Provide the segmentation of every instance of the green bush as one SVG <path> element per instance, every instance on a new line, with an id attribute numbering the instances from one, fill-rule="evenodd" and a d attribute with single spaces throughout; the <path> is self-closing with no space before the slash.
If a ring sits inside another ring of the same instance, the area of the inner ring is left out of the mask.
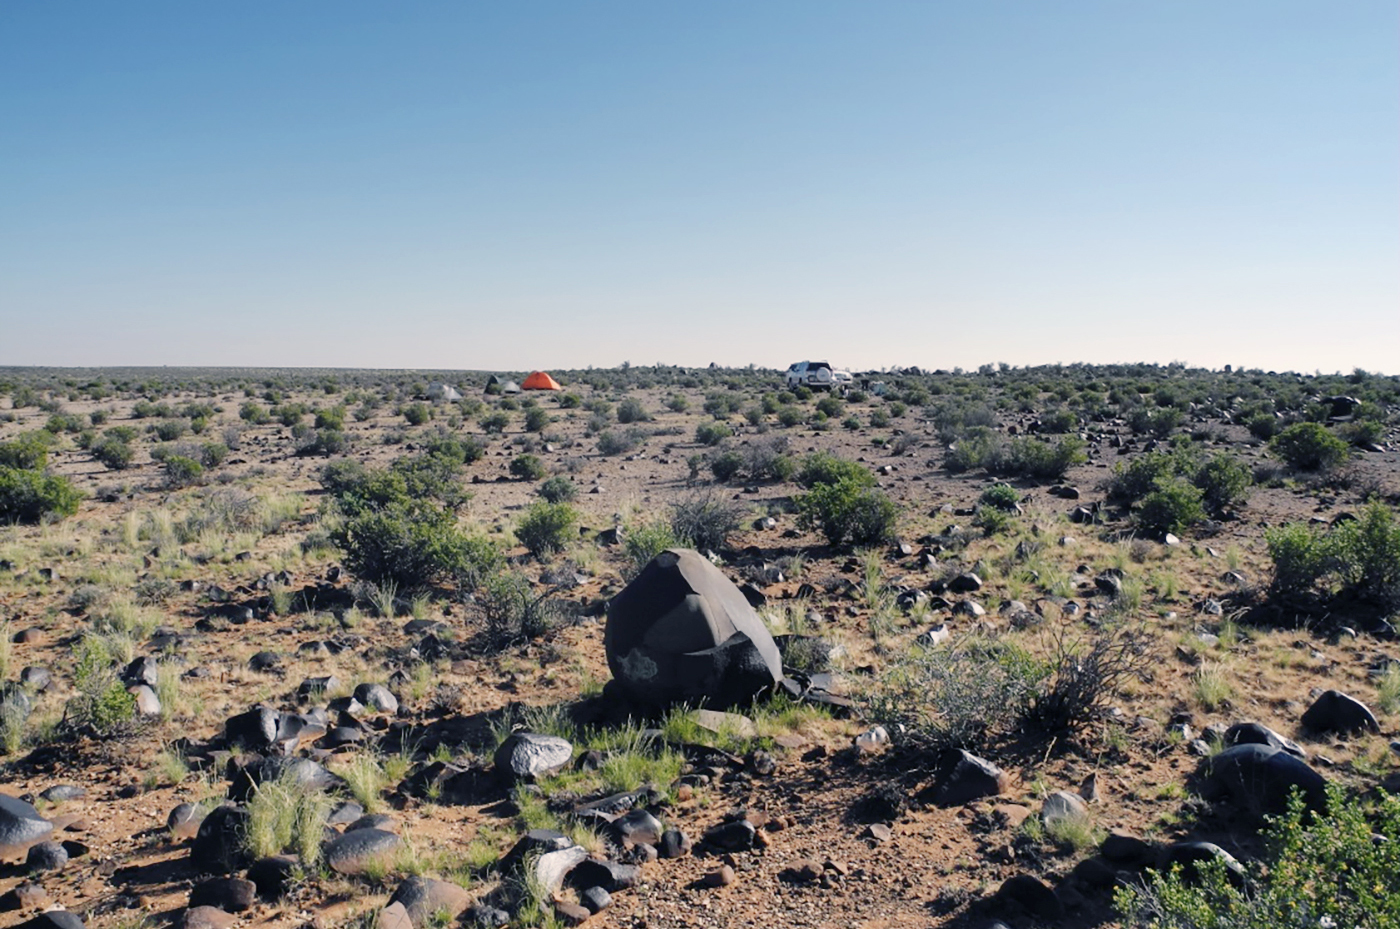
<path id="1" fill-rule="evenodd" d="M 488 540 L 466 535 L 457 527 L 456 518 L 449 510 L 435 506 L 428 501 L 396 499 L 382 506 L 366 506 L 331 532 L 332 540 L 344 551 L 346 567 L 357 577 L 378 584 L 391 582 L 409 590 L 444 581 L 454 582 L 463 590 L 472 590 L 498 568 L 501 561 L 500 553 Z"/>
<path id="2" fill-rule="evenodd" d="M 342 454 L 349 450 L 351 444 L 349 435 L 340 429 L 330 428 L 317 428 L 297 439 L 295 446 L 295 454 L 304 457 L 318 455 L 328 456 Z"/>
<path id="3" fill-rule="evenodd" d="M 526 411 L 525 420 L 525 428 L 527 432 L 536 433 L 543 432 L 553 421 L 549 413 L 543 407 L 534 407 Z"/>
<path id="4" fill-rule="evenodd" d="M 622 424 L 628 424 L 648 421 L 651 418 L 642 404 L 638 400 L 629 397 L 622 400 L 619 404 L 616 411 L 617 421 Z"/>
<path id="5" fill-rule="evenodd" d="M 788 428 L 795 427 L 803 422 L 803 413 L 801 409 L 795 406 L 789 404 L 780 407 L 777 412 L 777 416 L 779 424 Z"/>
<path id="6" fill-rule="evenodd" d="M 562 475 L 557 475 L 543 481 L 537 489 L 539 496 L 550 503 L 568 503 L 576 499 L 578 492 L 576 485 L 569 478 Z"/>
<path id="7" fill-rule="evenodd" d="M 1266 543 L 1274 568 L 1274 588 L 1278 593 L 1295 594 L 1311 593 L 1320 581 L 1330 579 L 1337 592 L 1380 601 L 1392 601 L 1400 592 L 1400 522 L 1393 509 L 1376 500 L 1366 507 L 1359 518 L 1333 524 L 1323 533 L 1304 523 L 1295 523 L 1266 531 Z"/>
<path id="8" fill-rule="evenodd" d="M 165 459 L 164 466 L 167 482 L 173 487 L 183 487 L 195 482 L 203 475 L 204 467 L 200 462 L 183 455 L 171 455 Z"/>
<path id="9" fill-rule="evenodd" d="M 691 547 L 702 550 L 720 551 L 728 547 L 730 538 L 739 529 L 744 509 L 733 502 L 712 494 L 700 494 L 672 504 L 670 524 L 676 538 L 686 540 Z"/>
<path id="10" fill-rule="evenodd" d="M 1273 452 L 1293 468 L 1308 471 L 1324 471 L 1344 462 L 1349 456 L 1349 448 L 1347 444 L 1332 434 L 1321 424 L 1310 422 L 1302 422 L 1290 426 L 1273 438 L 1271 445 Z"/>
<path id="11" fill-rule="evenodd" d="M 688 400 L 682 394 L 674 394 L 666 400 L 666 407 L 672 412 L 681 413 L 686 411 L 690 405 Z"/>
<path id="12" fill-rule="evenodd" d="M 1230 874 L 1221 858 L 1189 869 L 1174 868 L 1170 873 L 1150 872 L 1144 884 L 1121 884 L 1114 899 L 1126 925 L 1163 929 L 1274 929 L 1278 927 L 1356 929 L 1400 926 L 1400 812 L 1400 799 L 1382 792 L 1374 805 L 1347 796 L 1341 786 L 1329 785 L 1326 814 L 1308 813 L 1301 796 L 1296 793 L 1285 814 L 1268 822 L 1263 832 L 1264 850 L 1263 860 L 1246 865 L 1247 877 L 1242 881 Z"/>
<path id="13" fill-rule="evenodd" d="M 502 571 L 486 579 L 479 599 L 484 617 L 487 637 L 493 642 L 501 643 L 520 638 L 535 638 L 546 633 L 557 624 L 558 615 L 554 602 L 545 594 L 538 595 L 534 593 L 528 578 L 516 571 Z"/>
<path id="14" fill-rule="evenodd" d="M 124 470 L 130 466 L 134 458 L 134 452 L 129 445 L 116 438 L 105 438 L 92 445 L 90 449 L 93 458 L 111 470 Z"/>
<path id="15" fill-rule="evenodd" d="M 836 418 L 842 415 L 845 408 L 845 404 L 838 396 L 828 395 L 818 401 L 815 405 L 816 410 L 830 418 Z"/>
<path id="16" fill-rule="evenodd" d="M 742 473 L 744 466 L 744 457 L 738 452 L 732 449 L 713 454 L 709 459 L 710 469 L 716 480 L 727 483 Z"/>
<path id="17" fill-rule="evenodd" d="M 623 538 L 623 552 L 630 569 L 628 579 L 635 577 L 658 553 L 671 548 L 685 548 L 694 547 L 692 542 L 677 535 L 670 521 L 664 520 L 657 520 L 628 529 Z"/>
<path id="18" fill-rule="evenodd" d="M 403 415 L 407 423 L 411 426 L 420 426 L 428 422 L 432 417 L 432 410 L 424 403 L 418 402 L 409 405 L 403 409 Z"/>
<path id="19" fill-rule="evenodd" d="M 1005 511 L 1015 511 L 1019 506 L 1020 496 L 1013 487 L 1003 483 L 998 483 L 984 490 L 979 497 L 979 503 L 986 506 Z"/>
<path id="20" fill-rule="evenodd" d="M 24 470 L 41 470 L 47 465 L 47 452 L 49 444 L 53 441 L 52 434 L 41 431 L 24 434 L 11 441 L 0 443 L 0 467 Z"/>
<path id="21" fill-rule="evenodd" d="M 1265 534 L 1268 553 L 1274 564 L 1274 590 L 1286 594 L 1297 594 L 1311 590 L 1326 571 L 1328 561 L 1321 533 L 1305 523 L 1293 523 L 1280 527 L 1268 529 Z"/>
<path id="22" fill-rule="evenodd" d="M 1220 452 L 1208 460 L 1194 473 L 1193 484 L 1202 491 L 1202 501 L 1207 511 L 1218 514 L 1230 508 L 1243 504 L 1248 498 L 1253 479 L 1252 472 L 1230 455 Z"/>
<path id="23" fill-rule="evenodd" d="M 1160 478 L 1154 489 L 1143 498 L 1137 512 L 1138 523 L 1144 528 L 1161 532 L 1179 533 L 1204 519 L 1205 515 L 1201 490 L 1180 477 Z"/>
<path id="24" fill-rule="evenodd" d="M 263 406 L 255 401 L 249 400 L 241 405 L 239 413 L 241 419 L 253 425 L 265 424 L 271 420 L 271 416 Z"/>
<path id="25" fill-rule="evenodd" d="M 949 471 L 957 473 L 978 469 L 993 471 L 999 465 L 1003 452 L 1000 437 L 988 426 L 973 426 L 968 428 L 951 446 L 945 457 L 944 464 Z"/>
<path id="26" fill-rule="evenodd" d="M 1277 435 L 1279 431 L 1279 420 L 1273 413 L 1258 413 L 1248 418 L 1246 425 L 1251 435 L 1258 439 L 1267 441 Z"/>
<path id="27" fill-rule="evenodd" d="M 323 409 L 316 411 L 314 422 L 315 428 L 319 430 L 326 430 L 343 431 L 345 425 L 346 413 L 346 408 L 342 405 Z"/>
<path id="28" fill-rule="evenodd" d="M 509 469 L 511 475 L 524 481 L 537 481 L 545 477 L 547 470 L 542 460 L 536 455 L 525 453 L 516 457 L 510 462 Z"/>
<path id="29" fill-rule="evenodd" d="M 541 558 L 564 550 L 569 544 L 577 530 L 580 515 L 570 504 L 541 501 L 529 506 L 516 528 L 516 537 L 535 557 Z"/>
<path id="30" fill-rule="evenodd" d="M 888 541 L 893 535 L 896 518 L 896 509 L 893 503 L 883 492 L 854 478 L 842 478 L 836 482 L 818 484 L 796 499 L 800 524 L 807 529 L 820 531 L 832 545 L 877 545 Z"/>
<path id="31" fill-rule="evenodd" d="M 701 423 L 697 428 L 695 434 L 696 443 L 707 446 L 716 446 L 725 439 L 733 435 L 733 431 L 726 423 L 715 420 Z"/>
<path id="32" fill-rule="evenodd" d="M 181 438 L 188 432 L 188 423 L 182 420 L 165 420 L 156 424 L 152 429 L 159 440 L 168 442 Z"/>
<path id="33" fill-rule="evenodd" d="M 482 429 L 489 434 L 498 434 L 504 432 L 510 422 L 510 417 L 507 412 L 499 410 L 481 417 L 478 422 Z"/>
<path id="34" fill-rule="evenodd" d="M 1052 444 L 1033 438 L 1017 438 L 1008 443 L 1005 453 L 992 469 L 995 473 L 1022 476 L 1046 480 L 1061 480 L 1069 468 L 1085 462 L 1084 442 L 1076 436 L 1067 436 Z"/>
<path id="35" fill-rule="evenodd" d="M 135 427 L 127 426 L 112 426 L 103 431 L 103 439 L 115 439 L 125 443 L 131 443 L 138 439 L 140 433 Z"/>
<path id="36" fill-rule="evenodd" d="M 807 455 L 802 461 L 796 477 L 797 483 L 809 489 L 822 485 L 831 485 L 843 481 L 848 481 L 866 487 L 873 487 L 876 482 L 875 476 L 870 470 L 860 463 L 839 457 L 829 452 L 819 451 Z"/>
<path id="37" fill-rule="evenodd" d="M 0 466 L 0 522 L 37 523 L 49 516 L 67 517 L 77 512 L 81 495 L 66 478 L 37 471 Z"/>

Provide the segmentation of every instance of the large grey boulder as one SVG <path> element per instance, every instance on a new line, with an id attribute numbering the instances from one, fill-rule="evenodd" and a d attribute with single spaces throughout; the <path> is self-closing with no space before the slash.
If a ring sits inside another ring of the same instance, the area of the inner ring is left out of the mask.
<path id="1" fill-rule="evenodd" d="M 0 860 L 22 857 L 31 846 L 46 839 L 53 831 L 52 824 L 41 817 L 33 806 L 24 801 L 0 792 Z"/>
<path id="2" fill-rule="evenodd" d="M 1256 813 L 1284 811 L 1291 793 L 1296 789 L 1301 792 L 1308 807 L 1315 810 L 1324 809 L 1326 801 L 1326 779 L 1305 762 L 1285 750 L 1262 744 L 1241 744 L 1227 749 L 1202 762 L 1199 772 L 1201 792 L 1207 799 L 1227 798 L 1243 809 Z"/>
<path id="3" fill-rule="evenodd" d="M 569 763 L 573 754 L 573 745 L 561 737 L 521 731 L 513 733 L 503 741 L 493 756 L 494 769 L 497 776 L 507 787 L 519 781 L 528 781 L 557 772 Z"/>
<path id="4" fill-rule="evenodd" d="M 1371 710 L 1355 698 L 1335 690 L 1328 690 L 1321 694 L 1303 715 L 1301 721 L 1304 727 L 1314 732 L 1348 734 L 1361 731 L 1379 732 L 1378 722 Z"/>
<path id="5" fill-rule="evenodd" d="M 710 706 L 726 707 L 745 703 L 783 679 L 781 657 L 770 633 L 740 590 L 707 559 L 690 549 L 669 549 L 656 556 L 631 583 L 608 604 L 604 644 L 611 672 L 629 698 L 651 705 L 703 701 Z"/>
<path id="6" fill-rule="evenodd" d="M 340 835 L 325 844 L 323 852 L 326 863 L 332 870 L 342 874 L 353 875 L 363 873 L 377 862 L 383 861 L 396 852 L 402 841 L 398 835 L 378 829 L 362 829 Z"/>
<path id="7" fill-rule="evenodd" d="M 445 881 L 417 876 L 411 876 L 401 884 L 390 899 L 389 905 L 398 904 L 403 906 L 407 917 L 414 929 L 421 929 L 432 924 L 437 914 L 446 913 L 449 923 L 453 922 L 472 904 L 473 896 L 459 885 Z"/>

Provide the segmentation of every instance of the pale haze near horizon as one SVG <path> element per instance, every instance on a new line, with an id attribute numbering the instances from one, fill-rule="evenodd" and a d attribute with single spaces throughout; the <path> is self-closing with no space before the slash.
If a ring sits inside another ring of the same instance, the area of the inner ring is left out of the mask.
<path id="1" fill-rule="evenodd" d="M 1395 3 L 801 3 L 4 3 L 0 17 L 0 365 L 320 366 L 515 370 L 660 363 L 783 366 L 809 356 L 852 367 L 1137 362 L 1400 374 L 1400 14 Z"/>

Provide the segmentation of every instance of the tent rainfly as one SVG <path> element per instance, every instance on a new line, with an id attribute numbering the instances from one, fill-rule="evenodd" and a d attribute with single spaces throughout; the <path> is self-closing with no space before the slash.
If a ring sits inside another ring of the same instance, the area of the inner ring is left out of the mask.
<path id="1" fill-rule="evenodd" d="M 551 390 L 555 391 L 562 390 L 561 385 L 546 372 L 536 371 L 528 376 L 521 386 L 526 390 Z"/>
<path id="2" fill-rule="evenodd" d="M 444 383 L 431 385 L 428 389 L 427 394 L 430 400 L 441 403 L 444 402 L 455 402 L 462 399 L 461 394 L 451 386 Z"/>

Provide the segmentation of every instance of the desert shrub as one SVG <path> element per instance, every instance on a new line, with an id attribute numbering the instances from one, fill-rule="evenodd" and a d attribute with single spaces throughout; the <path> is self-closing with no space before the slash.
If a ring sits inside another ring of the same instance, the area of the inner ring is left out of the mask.
<path id="1" fill-rule="evenodd" d="M 629 397 L 622 400 L 618 405 L 616 412 L 617 421 L 621 424 L 628 424 L 648 421 L 650 417 L 645 408 L 638 400 Z"/>
<path id="2" fill-rule="evenodd" d="M 248 400 L 240 406 L 239 415 L 242 420 L 253 425 L 261 425 L 271 421 L 271 415 L 262 405 L 252 400 Z"/>
<path id="3" fill-rule="evenodd" d="M 788 445 L 787 437 L 774 435 L 757 438 L 742 447 L 741 452 L 743 459 L 743 472 L 750 481 L 785 481 L 791 479 L 797 471 L 797 465 L 787 453 Z"/>
<path id="4" fill-rule="evenodd" d="M 1382 423 L 1374 420 L 1359 420 L 1351 422 L 1339 424 L 1336 429 L 1336 434 L 1339 439 L 1354 447 L 1365 448 L 1379 443 L 1384 436 L 1385 428 Z"/>
<path id="5" fill-rule="evenodd" d="M 318 476 L 319 483 L 332 497 L 338 497 L 361 485 L 365 480 L 369 470 L 361 463 L 350 458 L 331 462 L 322 467 Z"/>
<path id="6" fill-rule="evenodd" d="M 604 430 L 597 436 L 597 447 L 600 454 L 610 457 L 628 453 L 639 447 L 645 439 L 645 434 L 638 428 L 634 427 L 625 431 Z"/>
<path id="7" fill-rule="evenodd" d="M 1333 568 L 1344 588 L 1365 598 L 1378 599 L 1393 594 L 1400 583 L 1400 522 L 1391 508 L 1376 500 L 1365 508 L 1359 518 L 1334 525 L 1328 535 L 1328 549 Z"/>
<path id="8" fill-rule="evenodd" d="M 332 541 L 344 551 L 346 567 L 357 577 L 378 584 L 391 582 L 405 589 L 420 588 L 436 582 L 452 581 L 464 590 L 472 589 L 497 569 L 501 560 L 500 552 L 488 540 L 467 535 L 458 528 L 454 514 L 427 501 L 397 500 L 380 507 L 367 507 L 344 521 L 330 532 Z"/>
<path id="9" fill-rule="evenodd" d="M 204 467 L 198 460 L 182 455 L 171 455 L 164 460 L 164 469 L 167 482 L 172 487 L 183 487 L 198 481 L 204 471 Z"/>
<path id="10" fill-rule="evenodd" d="M 680 394 L 674 394 L 667 399 L 666 404 L 668 410 L 678 413 L 682 413 L 689 409 L 690 404 L 686 397 Z"/>
<path id="11" fill-rule="evenodd" d="M 979 504 L 1005 511 L 1015 511 L 1019 506 L 1019 495 L 1013 487 L 1003 483 L 998 483 L 984 490 L 979 497 Z"/>
<path id="12" fill-rule="evenodd" d="M 1400 522 L 1391 508 L 1378 500 L 1365 507 L 1359 518 L 1334 524 L 1323 533 L 1304 523 L 1295 523 L 1266 531 L 1266 541 L 1270 557 L 1274 564 L 1274 591 L 1294 595 L 1312 592 L 1320 581 L 1330 580 L 1337 592 L 1380 601 L 1393 600 L 1400 591 Z"/>
<path id="13" fill-rule="evenodd" d="M 459 465 L 468 464 L 479 460 L 485 455 L 486 447 L 483 441 L 474 436 L 457 436 L 450 434 L 442 434 L 425 439 L 421 446 L 425 454 Z"/>
<path id="14" fill-rule="evenodd" d="M 716 480 L 723 482 L 729 482 L 742 474 L 744 466 L 744 458 L 737 450 L 729 449 L 710 455 L 709 460 L 710 469 Z"/>
<path id="15" fill-rule="evenodd" d="M 1106 622 L 1091 630 L 1069 625 L 1058 626 L 1049 633 L 1044 677 L 1028 694 L 1021 708 L 1022 719 L 1033 730 L 1054 733 L 1076 730 L 1098 719 L 1118 696 L 1120 689 L 1133 679 L 1141 679 L 1152 663 L 1148 647 L 1150 640 L 1141 626 L 1118 622 Z"/>
<path id="16" fill-rule="evenodd" d="M 1158 480 L 1154 488 L 1142 500 L 1136 514 L 1137 522 L 1144 528 L 1161 532 L 1178 533 L 1204 519 L 1206 514 L 1202 501 L 1202 492 L 1192 484 L 1179 477 L 1171 477 Z"/>
<path id="17" fill-rule="evenodd" d="M 295 444 L 295 454 L 304 457 L 319 455 L 328 457 L 332 455 L 343 454 L 349 450 L 351 444 L 349 435 L 340 429 L 330 428 L 317 428 L 298 438 Z"/>
<path id="18" fill-rule="evenodd" d="M 1045 480 L 1060 480 L 1069 468 L 1087 460 L 1084 451 L 1084 442 L 1076 436 L 1067 436 L 1052 444 L 1030 437 L 1013 439 L 1007 445 L 1005 454 L 990 470 L 1001 474 L 1016 475 Z"/>
<path id="19" fill-rule="evenodd" d="M 1321 533 L 1304 523 L 1294 523 L 1267 530 L 1265 535 L 1268 552 L 1274 566 L 1274 591 L 1286 594 L 1296 594 L 1309 591 L 1327 570 L 1327 557 Z"/>
<path id="20" fill-rule="evenodd" d="M 139 438 L 140 433 L 135 427 L 120 425 L 110 427 L 104 430 L 102 435 L 104 439 L 114 439 L 128 444 L 135 441 Z"/>
<path id="21" fill-rule="evenodd" d="M 823 451 L 811 453 L 804 458 L 797 473 L 796 482 L 809 489 L 822 485 L 831 485 L 845 480 L 867 487 L 873 487 L 876 482 L 874 474 L 862 464 Z"/>
<path id="22" fill-rule="evenodd" d="M 510 422 L 510 417 L 507 412 L 499 410 L 479 418 L 478 423 L 487 434 L 499 434 L 504 432 Z"/>
<path id="23" fill-rule="evenodd" d="M 534 407 L 526 411 L 525 420 L 525 428 L 528 433 L 542 433 L 553 421 L 549 413 L 543 407 Z"/>
<path id="24" fill-rule="evenodd" d="M 156 424 L 151 428 L 159 440 L 167 442 L 176 440 L 184 436 L 189 430 L 188 423 L 182 420 L 165 420 Z"/>
<path id="25" fill-rule="evenodd" d="M 576 532 L 579 521 L 579 513 L 571 506 L 564 503 L 552 503 L 541 501 L 530 506 L 520 520 L 516 529 L 517 538 L 537 559 L 565 550 Z"/>
<path id="26" fill-rule="evenodd" d="M 1274 437 L 1270 444 L 1273 452 L 1290 466 L 1296 469 L 1308 471 L 1322 471 L 1327 470 L 1345 461 L 1349 455 L 1349 449 L 1346 443 L 1332 434 L 1321 424 L 1310 422 L 1300 422 L 1288 427 Z"/>
<path id="27" fill-rule="evenodd" d="M 801 409 L 793 405 L 788 404 L 780 407 L 777 411 L 777 418 L 780 425 L 789 428 L 794 427 L 802 423 L 804 417 Z"/>
<path id="28" fill-rule="evenodd" d="M 744 511 L 743 507 L 718 495 L 710 494 L 696 494 L 671 505 L 670 525 L 677 539 L 686 539 L 695 549 L 719 551 L 727 547 L 731 536 L 739 530 Z"/>
<path id="29" fill-rule="evenodd" d="M 509 469 L 511 475 L 525 481 L 536 481 L 541 479 L 547 474 L 547 470 L 543 462 L 538 456 L 527 453 L 516 457 L 510 462 Z"/>
<path id="30" fill-rule="evenodd" d="M 869 418 L 869 425 L 873 428 L 887 428 L 891 422 L 891 418 L 888 411 L 884 408 L 878 407 L 870 411 Z"/>
<path id="31" fill-rule="evenodd" d="M 134 452 L 130 445 L 115 438 L 104 438 L 93 444 L 90 450 L 93 458 L 111 470 L 124 470 L 130 466 L 134 458 Z"/>
<path id="32" fill-rule="evenodd" d="M 56 413 L 50 417 L 43 428 L 50 433 L 56 435 L 64 432 L 77 434 L 87 426 L 83 419 L 75 414 Z"/>
<path id="33" fill-rule="evenodd" d="M 800 524 L 806 529 L 820 531 L 832 545 L 878 545 L 892 538 L 896 519 L 896 506 L 883 492 L 854 478 L 843 478 L 834 483 L 817 485 L 796 499 Z"/>
<path id="34" fill-rule="evenodd" d="M 991 428 L 983 426 L 973 426 L 961 435 L 950 447 L 944 459 L 944 465 L 951 472 L 958 473 L 978 469 L 994 471 L 1001 459 L 1003 452 L 1001 439 Z"/>
<path id="35" fill-rule="evenodd" d="M 634 577 L 658 554 L 667 549 L 693 547 L 693 543 L 688 539 L 678 536 L 671 522 L 667 520 L 655 520 L 630 528 L 623 537 L 623 552 L 629 569 L 628 579 Z"/>
<path id="36" fill-rule="evenodd" d="M 918 748 L 935 752 L 948 748 L 981 749 L 988 741 L 1011 728 L 1047 673 L 1044 665 L 1013 644 L 978 635 L 968 635 L 943 647 L 915 647 L 886 665 L 879 679 L 860 697 L 867 717 L 894 732 L 902 732 L 906 740 Z"/>
<path id="37" fill-rule="evenodd" d="M 1400 865 L 1400 799 L 1382 792 L 1373 804 L 1348 796 L 1342 786 L 1329 784 L 1325 814 L 1309 812 L 1300 794 L 1295 794 L 1283 815 L 1268 820 L 1263 832 L 1263 859 L 1247 863 L 1244 880 L 1228 872 L 1223 859 L 1169 872 L 1149 871 L 1143 882 L 1119 886 L 1114 901 L 1126 925 L 1165 929 L 1273 929 L 1277 927 L 1392 927 L 1400 925 L 1400 886 L 1394 878 Z"/>
<path id="38" fill-rule="evenodd" d="M 559 395 L 558 402 L 560 407 L 566 409 L 575 409 L 582 406 L 582 399 L 578 394 L 570 392 Z"/>
<path id="39" fill-rule="evenodd" d="M 65 708 L 65 716 L 69 724 L 78 728 L 89 727 L 99 736 L 110 735 L 126 727 L 135 718 L 136 706 L 135 698 L 118 679 L 114 659 L 101 637 L 88 635 L 79 640 L 75 650 L 74 685 L 77 694 L 68 701 Z"/>
<path id="40" fill-rule="evenodd" d="M 432 409 L 422 402 L 417 402 L 404 407 L 402 413 L 405 420 L 410 426 L 420 426 L 428 422 L 432 417 Z"/>
<path id="41" fill-rule="evenodd" d="M 537 489 L 539 496 L 550 503 L 568 503 L 576 499 L 578 493 L 576 485 L 568 477 L 557 475 L 543 481 Z"/>
<path id="42" fill-rule="evenodd" d="M 483 585 L 479 599 L 487 637 L 493 642 L 499 644 L 522 638 L 535 638 L 548 632 L 557 624 L 559 616 L 558 606 L 547 591 L 536 596 L 527 577 L 516 571 L 502 571 L 488 578 Z"/>
<path id="43" fill-rule="evenodd" d="M 827 395 L 818 401 L 815 405 L 816 410 L 828 417 L 833 418 L 841 416 L 844 412 L 845 406 L 844 402 L 838 397 L 833 395 Z"/>
<path id="44" fill-rule="evenodd" d="M 1202 491 L 1202 502 L 1208 511 L 1217 514 L 1236 506 L 1242 505 L 1248 498 L 1253 481 L 1252 473 L 1236 459 L 1224 452 L 1213 456 L 1201 465 L 1193 477 L 1193 484 Z"/>
<path id="45" fill-rule="evenodd" d="M 317 411 L 314 418 L 314 427 L 319 430 L 325 430 L 344 431 L 346 415 L 346 408 L 342 405 L 324 408 Z"/>
<path id="46" fill-rule="evenodd" d="M 1273 413 L 1258 413 L 1248 418 L 1246 426 L 1251 435 L 1257 439 L 1268 441 L 1279 433 L 1279 420 Z"/>
<path id="47" fill-rule="evenodd" d="M 1130 414 L 1128 419 L 1130 427 L 1134 433 L 1152 435 L 1159 438 L 1164 438 L 1180 425 L 1184 417 L 1182 412 L 1174 407 L 1166 407 L 1150 410 L 1140 406 Z"/>
<path id="48" fill-rule="evenodd" d="M 697 428 L 695 434 L 695 443 L 707 446 L 716 446 L 725 439 L 733 435 L 733 431 L 726 423 L 716 420 L 701 423 Z"/>
<path id="49" fill-rule="evenodd" d="M 23 470 L 39 470 L 44 468 L 47 463 L 47 452 L 49 444 L 53 441 L 51 434 L 41 431 L 23 434 L 11 441 L 0 443 L 0 468 L 7 468 Z"/>
<path id="50" fill-rule="evenodd" d="M 1070 432 L 1077 426 L 1077 418 L 1071 410 L 1061 408 L 1047 412 L 1040 419 L 1040 431 L 1055 434 L 1062 434 Z"/>
<path id="51" fill-rule="evenodd" d="M 56 475 L 49 475 L 39 471 L 0 466 L 0 523 L 37 523 L 50 516 L 61 518 L 73 515 L 77 510 L 82 495 L 66 478 Z"/>

